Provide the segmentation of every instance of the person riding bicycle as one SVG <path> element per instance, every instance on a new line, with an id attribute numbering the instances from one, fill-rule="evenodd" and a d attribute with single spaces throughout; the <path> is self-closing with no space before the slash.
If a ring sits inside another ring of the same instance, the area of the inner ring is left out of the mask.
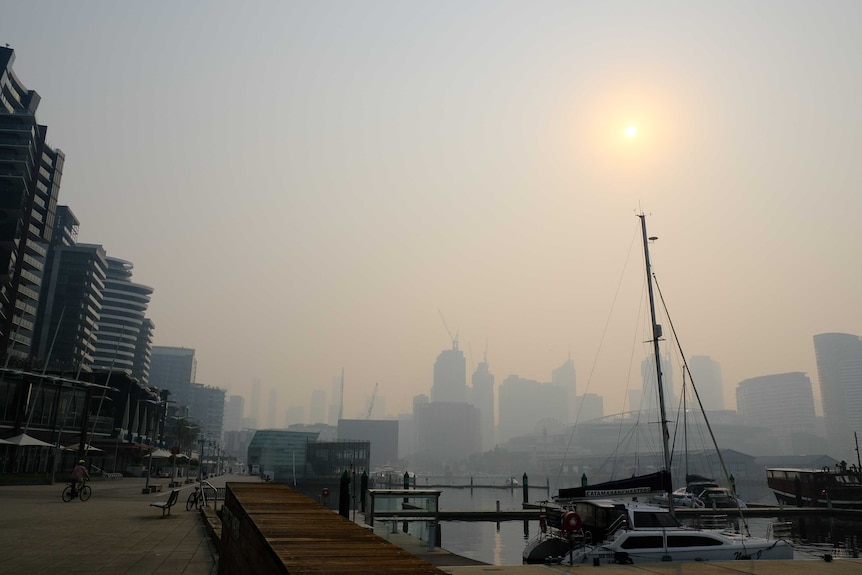
<path id="1" fill-rule="evenodd" d="M 85 480 L 89 480 L 89 474 L 85 466 L 85 461 L 81 458 L 74 468 L 71 475 L 71 481 L 73 492 L 73 497 L 76 496 L 79 490 L 83 485 Z"/>

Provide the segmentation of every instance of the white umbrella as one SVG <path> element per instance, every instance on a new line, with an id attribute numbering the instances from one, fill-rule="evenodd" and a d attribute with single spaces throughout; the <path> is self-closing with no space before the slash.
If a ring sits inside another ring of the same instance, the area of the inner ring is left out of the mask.
<path id="1" fill-rule="evenodd" d="M 102 450 L 89 444 L 85 444 L 85 452 L 102 452 Z M 78 443 L 63 447 L 62 448 L 63 450 L 72 451 L 76 451 L 80 448 Z"/>
<path id="2" fill-rule="evenodd" d="M 168 451 L 159 447 L 146 457 L 151 457 L 154 459 L 165 459 L 170 458 L 172 454 Z"/>
<path id="3" fill-rule="evenodd" d="M 8 442 L 20 446 L 39 446 L 54 447 L 53 445 L 37 439 L 26 434 L 22 433 L 23 434 L 7 439 Z"/>

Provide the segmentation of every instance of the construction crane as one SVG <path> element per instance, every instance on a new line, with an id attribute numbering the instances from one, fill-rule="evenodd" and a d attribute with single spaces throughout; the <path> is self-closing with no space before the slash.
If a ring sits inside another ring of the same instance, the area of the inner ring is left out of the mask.
<path id="1" fill-rule="evenodd" d="M 372 412 L 377 392 L 379 382 L 376 382 L 369 404 L 368 410 L 366 416 L 366 420 L 370 419 Z"/>
<path id="2" fill-rule="evenodd" d="M 452 349 L 458 349 L 458 333 L 453 337 L 450 329 L 443 315 L 441 310 L 438 308 L 439 313 L 442 321 L 452 343 Z"/>

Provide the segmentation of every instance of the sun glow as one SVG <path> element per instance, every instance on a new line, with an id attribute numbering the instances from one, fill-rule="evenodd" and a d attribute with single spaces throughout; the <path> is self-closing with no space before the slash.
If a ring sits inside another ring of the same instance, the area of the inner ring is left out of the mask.
<path id="1" fill-rule="evenodd" d="M 628 125 L 630 126 L 626 127 L 625 132 L 626 137 L 630 138 L 634 138 L 637 134 L 638 130 L 637 126 L 633 125 Z"/>

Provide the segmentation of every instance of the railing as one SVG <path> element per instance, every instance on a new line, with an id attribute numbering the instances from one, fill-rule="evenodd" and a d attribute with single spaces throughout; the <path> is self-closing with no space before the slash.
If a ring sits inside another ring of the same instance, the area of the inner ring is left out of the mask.
<path id="1" fill-rule="evenodd" d="M 220 488 L 213 486 L 209 481 L 205 480 L 201 482 L 201 491 L 203 498 L 204 506 L 208 506 L 208 500 L 213 500 L 213 508 L 216 512 L 218 509 L 218 501 L 220 497 L 222 501 L 224 501 L 226 488 L 222 487 Z"/>
<path id="2" fill-rule="evenodd" d="M 627 519 L 625 515 L 619 515 L 610 525 L 607 530 L 608 535 L 612 534 L 621 529 L 627 528 Z"/>

